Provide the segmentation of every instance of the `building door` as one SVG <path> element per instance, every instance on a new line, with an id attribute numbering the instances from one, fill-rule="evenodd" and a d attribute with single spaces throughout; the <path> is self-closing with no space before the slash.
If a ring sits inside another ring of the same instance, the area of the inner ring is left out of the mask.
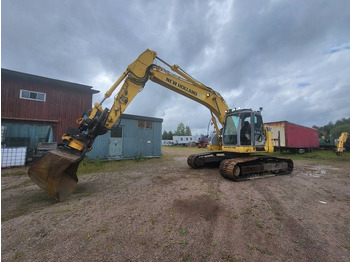
<path id="1" fill-rule="evenodd" d="M 111 132 L 111 136 L 109 139 L 109 157 L 112 158 L 117 157 L 121 157 L 123 153 L 123 138 L 122 134 L 123 134 L 121 125 L 117 127 L 112 129 Z"/>
<path id="2" fill-rule="evenodd" d="M 138 141 L 137 142 L 137 156 L 152 156 L 153 154 L 153 123 L 150 121 L 140 121 L 139 119 L 138 123 L 137 136 Z"/>

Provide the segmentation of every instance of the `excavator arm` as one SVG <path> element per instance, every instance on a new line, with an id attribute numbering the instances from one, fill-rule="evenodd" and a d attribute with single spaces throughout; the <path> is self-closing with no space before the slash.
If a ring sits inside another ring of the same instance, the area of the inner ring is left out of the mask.
<path id="1" fill-rule="evenodd" d="M 171 66 L 158 57 L 155 51 L 147 50 L 132 63 L 106 93 L 101 103 L 96 103 L 86 119 L 81 118 L 77 121 L 80 124 L 78 133 L 73 131 L 71 135 L 68 131 L 63 137 L 63 142 L 65 146 L 83 152 L 90 149 L 94 140 L 98 135 L 103 134 L 114 125 L 131 102 L 144 87 L 147 81 L 150 80 L 156 83 L 193 100 L 205 106 L 210 110 L 216 131 L 219 138 L 220 131 L 216 118 L 222 126 L 225 120 L 225 116 L 229 109 L 225 101 L 219 93 L 201 83 L 183 71 L 179 66 L 175 65 Z M 114 102 L 110 110 L 102 107 L 102 103 L 113 94 L 113 93 L 124 80 L 124 82 L 119 91 L 115 97 Z M 156 59 L 168 66 L 173 73 L 158 65 L 153 63 Z"/>
<path id="2" fill-rule="evenodd" d="M 68 197 L 74 190 L 78 181 L 76 173 L 80 162 L 82 161 L 85 155 L 92 147 L 94 141 L 97 136 L 104 134 L 111 129 L 134 98 L 143 88 L 148 80 L 150 80 L 156 83 L 191 99 L 205 106 L 210 110 L 218 139 L 220 144 L 220 129 L 217 123 L 216 118 L 222 126 L 225 120 L 226 113 L 230 111 L 225 101 L 219 93 L 199 82 L 189 75 L 177 65 L 169 65 L 161 59 L 157 57 L 157 53 L 151 50 L 146 50 L 132 63 L 127 68 L 119 78 L 105 94 L 101 103 L 95 103 L 93 108 L 89 112 L 87 116 L 76 120 L 79 125 L 78 129 L 68 128 L 67 132 L 62 136 L 62 142 L 57 150 L 51 151 L 39 159 L 29 168 L 28 173 L 30 178 L 57 200 L 62 200 Z M 111 109 L 106 108 L 102 108 L 102 103 L 114 93 L 114 91 L 122 84 L 121 88 L 115 97 Z M 173 73 L 160 66 L 155 64 L 156 59 L 166 65 Z"/>

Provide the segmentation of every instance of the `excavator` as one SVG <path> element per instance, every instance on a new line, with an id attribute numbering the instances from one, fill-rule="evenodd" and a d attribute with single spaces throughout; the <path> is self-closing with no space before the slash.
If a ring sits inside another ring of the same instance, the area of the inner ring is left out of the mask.
<path id="1" fill-rule="evenodd" d="M 195 79 L 177 65 L 170 65 L 156 55 L 158 54 L 154 51 L 147 49 L 131 64 L 127 68 L 105 94 L 103 100 L 99 103 L 95 103 L 93 108 L 77 120 L 79 128 L 68 128 L 56 150 L 50 151 L 33 163 L 27 172 L 30 178 L 56 200 L 60 201 L 69 197 L 76 187 L 78 181 L 77 170 L 80 163 L 91 149 L 96 137 L 104 134 L 113 127 L 127 107 L 135 97 L 144 87 L 147 81 L 150 80 L 158 84 L 197 102 L 207 107 L 210 111 L 215 130 L 208 140 L 208 152 L 190 155 L 187 160 L 188 165 L 194 169 L 215 165 L 219 166 L 221 176 L 231 180 L 238 181 L 269 176 L 288 174 L 293 171 L 293 162 L 289 159 L 273 157 L 268 154 L 255 154 L 259 153 L 273 153 L 273 137 L 270 128 L 264 127 L 261 113 L 262 107 L 257 112 L 250 109 L 230 109 L 223 98 L 219 93 Z M 119 85 L 121 86 L 110 109 L 102 107 L 102 103 L 113 94 Z M 162 63 L 163 67 L 155 63 Z"/>
<path id="2" fill-rule="evenodd" d="M 339 156 L 341 156 L 343 154 L 344 150 L 344 145 L 346 142 L 349 135 L 349 133 L 347 132 L 342 132 L 336 143 L 335 153 Z"/>

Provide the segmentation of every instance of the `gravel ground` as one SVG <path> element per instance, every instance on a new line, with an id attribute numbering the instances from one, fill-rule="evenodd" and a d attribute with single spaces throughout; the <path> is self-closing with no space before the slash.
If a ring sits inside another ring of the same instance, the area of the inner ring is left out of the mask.
<path id="1" fill-rule="evenodd" d="M 192 149 L 164 147 L 162 158 L 136 162 L 132 160 L 116 163 L 115 170 L 79 176 L 78 187 L 67 201 L 55 202 L 26 176 L 26 168 L 2 170 L 2 233 L 1 253 L 3 261 L 223 261 L 349 261 L 350 255 L 350 161 L 295 161 L 295 171 L 289 175 L 236 183 L 222 178 L 217 168 L 194 170 L 187 166 L 186 160 Z"/>

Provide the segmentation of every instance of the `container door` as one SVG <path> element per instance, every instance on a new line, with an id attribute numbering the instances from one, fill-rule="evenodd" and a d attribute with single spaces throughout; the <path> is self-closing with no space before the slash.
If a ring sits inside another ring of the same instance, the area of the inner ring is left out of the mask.
<path id="1" fill-rule="evenodd" d="M 153 123 L 150 121 L 140 121 L 139 119 L 138 123 L 137 136 L 138 141 L 137 144 L 137 156 L 143 155 L 144 156 L 152 156 L 153 154 Z"/>
<path id="2" fill-rule="evenodd" d="M 139 155 L 148 156 L 152 156 L 153 154 L 153 147 L 152 130 L 143 130 L 139 129 L 138 132 L 138 136 L 137 153 L 138 157 Z"/>
<path id="3" fill-rule="evenodd" d="M 111 136 L 109 139 L 109 157 L 112 158 L 117 157 L 121 157 L 123 152 L 123 144 L 122 127 L 116 127 L 118 128 L 113 128 L 111 131 Z"/>

